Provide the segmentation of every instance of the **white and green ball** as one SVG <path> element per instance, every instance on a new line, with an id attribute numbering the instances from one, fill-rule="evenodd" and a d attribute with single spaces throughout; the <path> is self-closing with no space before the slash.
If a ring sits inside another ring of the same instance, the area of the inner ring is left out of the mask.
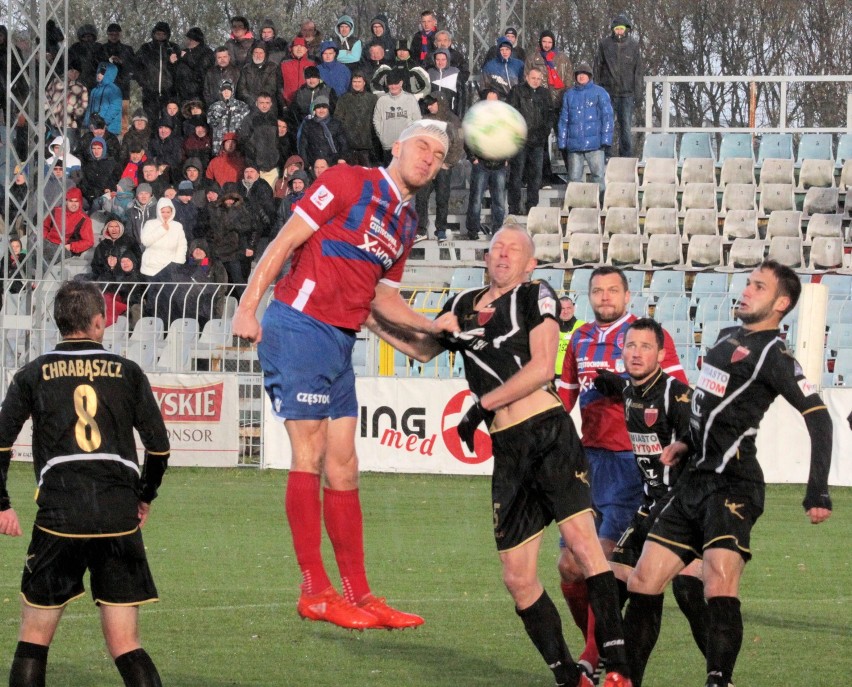
<path id="1" fill-rule="evenodd" d="M 482 100 L 473 105 L 466 113 L 463 120 L 463 130 L 467 146 L 477 157 L 488 160 L 504 160 L 515 156 L 524 144 L 527 136 L 527 125 L 522 115 L 514 108 L 505 102 L 497 100 Z"/>

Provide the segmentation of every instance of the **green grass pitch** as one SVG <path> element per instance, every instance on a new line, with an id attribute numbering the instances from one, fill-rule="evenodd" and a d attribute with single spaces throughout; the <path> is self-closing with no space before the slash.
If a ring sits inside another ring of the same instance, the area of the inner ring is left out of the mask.
<path id="1" fill-rule="evenodd" d="M 143 642 L 157 664 L 166 687 L 287 686 L 292 685 L 366 687 L 551 686 L 552 677 L 527 638 L 501 582 L 499 564 L 490 531 L 489 479 L 485 478 L 364 474 L 362 484 L 368 571 L 373 589 L 401 608 L 422 614 L 428 622 L 416 631 L 351 633 L 326 624 L 298 620 L 295 610 L 299 579 L 283 513 L 284 474 L 279 471 L 170 469 L 143 534 L 162 600 L 141 610 Z M 745 636 L 735 678 L 737 686 L 763 687 L 846 684 L 852 671 L 852 571 L 847 546 L 852 528 L 852 489 L 833 489 L 836 514 L 826 525 L 809 526 L 800 505 L 802 486 L 773 486 L 768 489 L 767 510 L 753 534 L 754 560 L 747 566 L 743 584 Z M 122 683 L 104 648 L 94 605 L 87 596 L 68 607 L 50 653 L 48 683 L 52 687 L 114 687 Z M 646 687 L 703 686 L 703 664 L 684 620 L 668 594 L 661 638 L 646 675 Z M 19 610 L 18 587 L 28 537 L 0 539 L 0 681 L 3 685 L 16 640 Z M 578 648 L 580 639 L 559 594 L 556 568 L 556 535 L 551 527 L 542 548 L 539 575 L 560 609 L 570 646 Z M 9 473 L 10 492 L 28 535 L 34 511 L 32 466 L 14 463 Z M 330 547 L 324 551 L 333 580 L 336 572 Z"/>

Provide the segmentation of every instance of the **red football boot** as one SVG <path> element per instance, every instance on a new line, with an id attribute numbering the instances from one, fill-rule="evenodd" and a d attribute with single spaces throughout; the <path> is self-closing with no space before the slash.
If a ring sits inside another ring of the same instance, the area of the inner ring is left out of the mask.
<path id="1" fill-rule="evenodd" d="M 388 630 L 399 629 L 414 628 L 421 625 L 425 622 L 423 618 L 417 615 L 404 612 L 395 609 L 389 606 L 383 597 L 376 597 L 371 595 L 367 597 L 358 604 L 358 608 L 363 610 L 376 617 L 378 623 L 373 627 L 388 629 Z"/>
<path id="2" fill-rule="evenodd" d="M 606 675 L 603 687 L 632 687 L 632 681 L 629 679 L 616 672 L 611 672 Z"/>
<path id="3" fill-rule="evenodd" d="M 343 628 L 360 630 L 384 627 L 384 623 L 367 610 L 363 609 L 348 601 L 332 587 L 328 588 L 319 594 L 310 596 L 302 593 L 298 601 L 297 612 L 304 619 L 328 622 Z"/>

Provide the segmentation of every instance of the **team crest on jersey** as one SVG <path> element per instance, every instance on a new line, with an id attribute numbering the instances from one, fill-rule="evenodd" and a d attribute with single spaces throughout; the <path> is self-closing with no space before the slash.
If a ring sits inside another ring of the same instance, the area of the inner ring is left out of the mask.
<path id="1" fill-rule="evenodd" d="M 745 359 L 750 353 L 749 349 L 744 346 L 740 345 L 735 348 L 735 349 L 731 357 L 731 363 L 736 363 L 741 361 Z"/>
<path id="2" fill-rule="evenodd" d="M 625 333 L 620 331 L 618 335 L 617 335 L 615 344 L 617 349 L 623 349 L 625 337 Z"/>
<path id="3" fill-rule="evenodd" d="M 321 184 L 314 192 L 309 199 L 317 208 L 321 210 L 325 209 L 334 198 L 334 196 L 326 186 Z"/>
<path id="4" fill-rule="evenodd" d="M 488 306 L 477 312 L 477 322 L 480 327 L 484 327 L 494 314 L 495 310 L 493 306 Z"/>
<path id="5" fill-rule="evenodd" d="M 652 427 L 658 419 L 659 413 L 658 409 L 650 407 L 644 409 L 644 421 L 648 427 Z"/>

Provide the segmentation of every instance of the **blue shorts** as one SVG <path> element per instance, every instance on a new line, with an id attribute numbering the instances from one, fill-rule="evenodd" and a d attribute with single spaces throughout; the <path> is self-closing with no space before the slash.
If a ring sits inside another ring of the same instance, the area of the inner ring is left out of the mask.
<path id="1" fill-rule="evenodd" d="M 305 420 L 337 419 L 344 417 L 357 417 L 358 409 L 355 388 L 355 378 L 351 359 L 355 336 L 302 313 L 274 299 L 265 312 L 262 323 L 262 339 L 258 346 L 258 355 L 264 375 L 264 385 L 272 403 L 273 413 L 278 419 Z"/>
<path id="2" fill-rule="evenodd" d="M 644 498 L 642 477 L 634 455 L 631 451 L 616 452 L 603 449 L 586 447 L 586 454 L 590 469 L 590 473 L 592 504 L 599 515 L 598 524 L 598 538 L 618 541 L 631 523 L 636 512 L 643 502 Z"/>

